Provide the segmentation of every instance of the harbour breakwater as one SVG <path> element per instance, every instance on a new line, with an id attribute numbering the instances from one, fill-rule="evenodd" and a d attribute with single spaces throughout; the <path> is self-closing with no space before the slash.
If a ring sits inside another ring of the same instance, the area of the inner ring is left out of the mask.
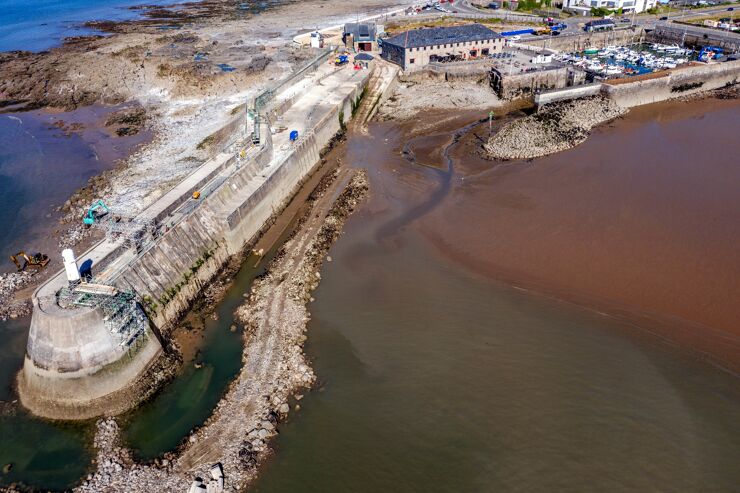
<path id="1" fill-rule="evenodd" d="M 80 288 L 70 289 L 62 272 L 36 290 L 25 365 L 17 380 L 22 403 L 35 414 L 54 419 L 79 419 L 120 412 L 138 403 L 151 387 L 151 373 L 168 343 L 168 331 L 208 282 L 232 255 L 238 254 L 252 242 L 289 201 L 320 160 L 320 151 L 345 127 L 357 106 L 373 70 L 353 71 L 316 64 L 316 72 L 283 87 L 258 114 L 244 115 L 244 123 L 251 123 L 252 136 L 260 136 L 255 145 L 238 142 L 209 161 L 131 221 L 117 226 L 118 234 L 106 238 L 78 258 L 93 277 Z M 268 117 L 279 118 L 289 129 L 300 129 L 298 139 L 286 132 L 272 134 Z"/>
<path id="2" fill-rule="evenodd" d="M 569 149 L 584 141 L 592 128 L 621 116 L 631 108 L 676 98 L 695 95 L 705 92 L 735 86 L 740 78 L 740 60 L 721 63 L 699 64 L 634 77 L 610 80 L 604 82 L 547 91 L 535 95 L 534 102 L 538 109 L 537 113 L 508 123 L 484 145 L 485 154 L 492 159 L 530 159 Z"/>
<path id="3" fill-rule="evenodd" d="M 709 64 L 697 63 L 688 66 L 626 79 L 618 79 L 606 81 L 602 86 L 602 93 L 623 107 L 634 107 L 686 96 L 737 84 L 740 80 L 740 60 Z"/>
<path id="4" fill-rule="evenodd" d="M 310 319 L 307 304 L 320 281 L 319 271 L 332 244 L 339 238 L 344 223 L 368 193 L 368 181 L 365 172 L 344 167 L 326 174 L 312 194 L 307 210 L 294 234 L 273 259 L 266 274 L 255 282 L 246 301 L 237 311 L 237 315 L 245 325 L 242 369 L 206 423 L 191 434 L 188 440 L 174 453 L 150 465 L 136 464 L 129 449 L 121 447 L 119 426 L 114 419 L 99 420 L 96 432 L 97 470 L 74 490 L 81 493 L 105 491 L 139 491 L 182 492 L 194 478 L 209 477 L 210 464 L 219 463 L 226 478 L 220 489 L 211 481 L 207 491 L 242 491 L 257 475 L 259 466 L 272 453 L 267 441 L 278 433 L 278 426 L 287 416 L 291 408 L 302 396 L 299 392 L 313 384 L 316 378 L 303 352 L 307 324 Z"/>

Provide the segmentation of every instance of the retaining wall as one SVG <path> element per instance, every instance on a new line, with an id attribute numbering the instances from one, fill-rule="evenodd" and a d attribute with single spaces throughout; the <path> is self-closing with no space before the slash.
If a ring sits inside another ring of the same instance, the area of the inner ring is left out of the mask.
<path id="1" fill-rule="evenodd" d="M 481 80 L 487 77 L 493 65 L 493 61 L 488 59 L 481 59 L 459 62 L 442 63 L 438 62 L 431 62 L 425 66 L 421 73 L 430 77 L 448 80 Z"/>
<path id="2" fill-rule="evenodd" d="M 577 68 L 568 66 L 546 68 L 538 71 L 508 74 L 505 68 L 495 68 L 491 70 L 490 77 L 491 87 L 498 96 L 504 99 L 513 99 L 519 97 L 526 97 L 530 98 L 538 91 L 564 88 L 581 84 L 585 79 L 585 73 Z"/>
<path id="3" fill-rule="evenodd" d="M 549 36 L 536 39 L 528 39 L 520 41 L 519 44 L 526 44 L 531 46 L 553 50 L 564 51 L 582 51 L 588 48 L 602 48 L 608 45 L 618 45 L 630 43 L 631 41 L 638 42 L 645 39 L 646 33 L 642 28 L 625 28 L 612 31 L 573 34 L 565 33 L 558 36 Z"/>

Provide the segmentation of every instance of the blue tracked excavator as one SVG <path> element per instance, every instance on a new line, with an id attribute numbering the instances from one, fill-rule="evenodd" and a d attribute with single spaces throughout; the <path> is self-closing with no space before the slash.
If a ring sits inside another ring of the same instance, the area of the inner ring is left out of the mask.
<path id="1" fill-rule="evenodd" d="M 110 210 L 102 200 L 98 200 L 89 208 L 86 214 L 83 218 L 83 224 L 90 226 L 94 224 L 101 218 L 110 213 Z"/>

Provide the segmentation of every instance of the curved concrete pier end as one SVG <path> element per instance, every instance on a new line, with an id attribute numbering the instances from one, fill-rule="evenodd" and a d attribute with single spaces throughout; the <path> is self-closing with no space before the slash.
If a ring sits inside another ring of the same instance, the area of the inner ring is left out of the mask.
<path id="1" fill-rule="evenodd" d="M 147 370 L 162 352 L 162 346 L 150 327 L 145 315 L 134 299 L 125 299 L 123 307 L 127 316 L 142 317 L 137 319 L 137 333 L 116 331 L 113 319 L 116 315 L 108 305 L 92 303 L 62 307 L 58 300 L 60 289 L 64 288 L 66 281 L 61 273 L 36 290 L 33 299 L 34 306 L 24 366 L 18 377 L 18 389 L 22 404 L 36 415 L 51 419 L 76 420 L 121 413 L 136 405 L 146 393 L 147 385 L 142 380 Z"/>

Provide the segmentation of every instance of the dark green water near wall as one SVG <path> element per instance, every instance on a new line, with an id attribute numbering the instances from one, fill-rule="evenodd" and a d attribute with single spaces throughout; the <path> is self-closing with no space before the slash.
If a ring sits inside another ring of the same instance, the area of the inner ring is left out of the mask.
<path id="1" fill-rule="evenodd" d="M 195 359 L 202 367 L 198 368 L 190 361 L 180 375 L 160 393 L 140 408 L 131 413 L 124 428 L 124 438 L 128 446 L 132 447 L 139 458 L 145 460 L 152 459 L 174 449 L 191 430 L 205 421 L 217 404 L 227 385 L 236 375 L 241 367 L 242 335 L 240 331 L 231 332 L 230 328 L 234 321 L 233 312 L 244 300 L 241 294 L 248 290 L 254 277 L 264 271 L 265 260 L 254 269 L 256 258 L 250 257 L 235 276 L 233 285 L 216 310 L 217 319 L 206 319 L 201 351 Z"/>

